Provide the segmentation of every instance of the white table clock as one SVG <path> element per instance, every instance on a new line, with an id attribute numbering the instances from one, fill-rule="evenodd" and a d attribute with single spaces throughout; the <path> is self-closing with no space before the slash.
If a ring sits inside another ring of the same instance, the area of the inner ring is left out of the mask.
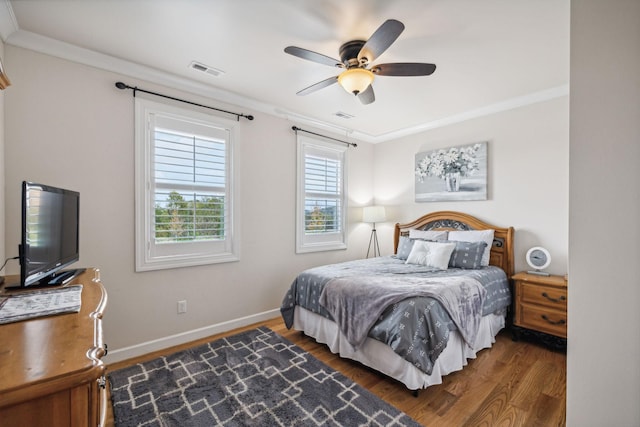
<path id="1" fill-rule="evenodd" d="M 527 273 L 547 276 L 551 275 L 549 273 L 542 271 L 550 265 L 551 259 L 549 251 L 547 249 L 537 246 L 539 247 L 533 247 L 528 250 L 526 254 L 526 261 L 529 266 L 535 270 L 531 271 Z"/>

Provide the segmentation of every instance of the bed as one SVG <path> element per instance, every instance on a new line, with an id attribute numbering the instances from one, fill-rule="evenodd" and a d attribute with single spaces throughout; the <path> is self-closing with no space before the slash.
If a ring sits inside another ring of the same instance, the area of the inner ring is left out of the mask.
<path id="1" fill-rule="evenodd" d="M 394 225 L 394 255 L 316 267 L 299 273 L 284 296 L 281 310 L 286 326 L 302 332 L 327 345 L 332 352 L 361 363 L 401 382 L 409 389 L 416 391 L 442 382 L 442 377 L 467 365 L 468 359 L 475 358 L 478 351 L 492 346 L 499 331 L 504 328 L 511 299 L 509 280 L 513 273 L 513 227 L 497 227 L 467 214 L 449 211 L 441 211 L 427 214 L 410 223 Z"/>

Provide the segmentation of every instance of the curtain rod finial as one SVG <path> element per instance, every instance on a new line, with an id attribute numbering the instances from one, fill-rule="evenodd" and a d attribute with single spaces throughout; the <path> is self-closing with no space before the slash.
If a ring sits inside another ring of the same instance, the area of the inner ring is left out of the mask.
<path id="1" fill-rule="evenodd" d="M 117 88 L 122 90 L 128 88 L 128 86 L 122 82 L 116 82 L 115 85 Z"/>

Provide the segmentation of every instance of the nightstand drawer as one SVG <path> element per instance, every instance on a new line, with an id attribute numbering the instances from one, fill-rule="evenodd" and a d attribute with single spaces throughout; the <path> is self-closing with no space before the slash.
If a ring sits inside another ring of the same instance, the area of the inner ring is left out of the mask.
<path id="1" fill-rule="evenodd" d="M 539 285 L 522 282 L 520 287 L 521 297 L 521 302 L 542 305 L 566 312 L 567 308 L 567 292 L 566 288 L 556 288 L 543 285 Z"/>
<path id="2" fill-rule="evenodd" d="M 546 308 L 539 306 L 534 306 L 527 304 L 522 304 L 518 306 L 518 313 L 516 323 L 519 326 L 566 338 L 567 336 L 567 318 L 566 311 L 560 311 Z"/>

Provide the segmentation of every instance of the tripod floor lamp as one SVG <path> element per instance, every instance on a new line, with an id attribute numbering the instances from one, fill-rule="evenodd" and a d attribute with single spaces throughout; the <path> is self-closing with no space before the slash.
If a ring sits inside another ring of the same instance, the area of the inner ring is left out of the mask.
<path id="1" fill-rule="evenodd" d="M 376 222 L 382 222 L 386 220 L 385 210 L 384 206 L 369 206 L 363 208 L 363 222 L 372 223 L 373 227 L 371 233 L 367 255 L 366 257 L 368 258 L 373 244 L 373 258 L 381 255 L 377 236 L 376 227 Z"/>

